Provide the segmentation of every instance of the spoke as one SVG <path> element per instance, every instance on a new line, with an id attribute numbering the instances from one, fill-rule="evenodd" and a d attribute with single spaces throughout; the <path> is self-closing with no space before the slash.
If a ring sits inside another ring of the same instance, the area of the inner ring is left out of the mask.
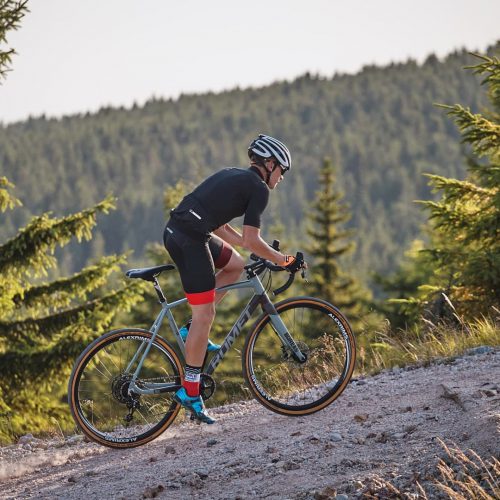
<path id="1" fill-rule="evenodd" d="M 119 372 L 121 372 L 120 368 L 119 368 L 111 357 L 111 355 L 106 351 L 104 351 L 104 353 L 109 359 L 113 365 L 117 368 Z"/>
<path id="2" fill-rule="evenodd" d="M 146 423 L 146 424 L 151 425 L 151 423 L 147 420 L 139 409 L 134 410 L 141 416 Z"/>
<path id="3" fill-rule="evenodd" d="M 80 383 L 87 383 L 91 382 L 94 383 L 98 383 L 98 384 L 102 382 L 102 380 L 100 379 L 82 379 L 81 378 Z"/>
<path id="4" fill-rule="evenodd" d="M 93 403 L 100 401 L 102 401 L 109 402 L 111 397 L 109 396 L 103 396 L 101 397 L 96 397 L 98 398 L 93 397 L 92 400 Z M 82 406 L 82 401 L 80 401 L 80 406 Z M 88 398 L 82 398 L 84 401 Z"/>
<path id="5" fill-rule="evenodd" d="M 96 365 L 95 367 L 95 362 L 94 365 L 93 369 L 95 370 L 103 376 L 106 380 L 110 380 L 110 378 L 98 369 Z M 100 361 L 98 362 L 102 364 L 102 362 Z M 113 376 L 110 373 L 111 377 Z"/>
<path id="6" fill-rule="evenodd" d="M 78 393 L 84 392 L 85 393 L 93 393 L 97 392 L 95 390 L 87 389 L 80 389 L 79 388 Z M 106 396 L 108 397 L 112 397 L 112 393 L 111 392 L 109 393 L 102 393 L 103 395 L 102 397 Z M 94 397 L 93 399 L 95 399 Z"/>

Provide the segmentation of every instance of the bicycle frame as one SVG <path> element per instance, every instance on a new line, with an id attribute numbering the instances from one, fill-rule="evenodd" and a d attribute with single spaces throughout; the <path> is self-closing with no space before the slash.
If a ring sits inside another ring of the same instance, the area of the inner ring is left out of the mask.
<path id="1" fill-rule="evenodd" d="M 208 375 L 213 374 L 217 367 L 240 334 L 243 328 L 257 307 L 261 305 L 264 311 L 269 314 L 272 326 L 284 345 L 299 362 L 305 361 L 305 357 L 291 336 L 268 296 L 258 276 L 254 275 L 247 280 L 224 286 L 216 289 L 216 292 L 250 288 L 254 290 L 254 294 L 227 335 L 219 350 L 212 358 L 204 371 Z M 129 387 L 129 394 L 133 392 L 137 394 L 156 394 L 175 391 L 179 388 L 178 384 L 172 383 L 147 383 L 141 382 L 140 388 L 136 383 L 143 364 L 148 354 L 165 318 L 166 317 L 184 357 L 185 357 L 185 346 L 171 310 L 187 302 L 186 298 L 170 303 L 166 300 L 157 281 L 153 283 L 159 296 L 165 299 L 161 304 L 162 308 L 151 328 L 152 338 L 148 341 L 144 341 L 135 354 L 126 369 L 125 373 L 130 373 L 134 364 L 142 354 L 140 361 L 132 376 Z"/>

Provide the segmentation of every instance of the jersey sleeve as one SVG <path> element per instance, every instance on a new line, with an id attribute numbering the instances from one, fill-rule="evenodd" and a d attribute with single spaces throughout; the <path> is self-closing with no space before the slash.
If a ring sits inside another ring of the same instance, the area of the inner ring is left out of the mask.
<path id="1" fill-rule="evenodd" d="M 256 189 L 254 190 L 246 208 L 243 224 L 259 228 L 261 227 L 261 216 L 263 212 L 267 205 L 269 197 L 269 189 L 263 185 L 261 189 Z"/>

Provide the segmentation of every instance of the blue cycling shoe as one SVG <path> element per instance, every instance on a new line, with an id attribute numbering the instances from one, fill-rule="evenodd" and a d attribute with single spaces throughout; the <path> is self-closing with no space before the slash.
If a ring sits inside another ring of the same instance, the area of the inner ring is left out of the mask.
<path id="1" fill-rule="evenodd" d="M 189 331 L 189 327 L 191 322 L 187 322 L 189 323 L 181 328 L 180 328 L 179 332 L 182 339 L 185 342 L 187 338 Z M 222 346 L 217 344 L 213 343 L 209 338 L 207 348 L 207 352 L 213 352 L 218 351 L 221 347 Z"/>
<path id="2" fill-rule="evenodd" d="M 184 387 L 182 387 L 174 394 L 174 400 L 182 405 L 185 409 L 189 410 L 194 418 L 198 420 L 207 424 L 213 424 L 217 421 L 210 417 L 206 411 L 203 401 L 201 396 L 193 397 L 188 396 Z"/>

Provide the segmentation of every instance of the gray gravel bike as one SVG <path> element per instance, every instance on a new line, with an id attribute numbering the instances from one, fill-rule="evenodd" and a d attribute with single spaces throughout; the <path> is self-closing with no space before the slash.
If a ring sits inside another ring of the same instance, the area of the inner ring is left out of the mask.
<path id="1" fill-rule="evenodd" d="M 348 322 L 338 309 L 321 299 L 305 296 L 289 298 L 275 304 L 271 302 L 260 276 L 264 273 L 282 272 L 287 270 L 257 256 L 252 256 L 253 262 L 245 266 L 246 280 L 222 287 L 217 290 L 252 289 L 254 293 L 227 335 L 219 350 L 205 361 L 201 378 L 201 395 L 205 401 L 212 396 L 216 387 L 213 374 L 254 312 L 260 305 L 262 312 L 248 332 L 242 354 L 242 369 L 244 378 L 253 396 L 265 407 L 281 415 L 300 416 L 311 414 L 328 406 L 343 392 L 353 373 L 355 361 L 355 340 Z M 183 379 L 185 346 L 171 310 L 187 302 L 186 298 L 169 303 L 163 293 L 158 281 L 160 273 L 174 269 L 173 264 L 153 267 L 129 270 L 126 274 L 129 278 L 142 279 L 152 283 L 160 301 L 161 309 L 150 330 L 128 328 L 111 331 L 98 338 L 85 349 L 76 362 L 69 381 L 68 398 L 71 411 L 77 425 L 88 438 L 103 445 L 116 448 L 136 447 L 154 439 L 171 426 L 181 407 L 173 398 Z M 178 345 L 178 349 L 158 334 L 165 318 Z M 272 293 L 275 297 L 290 287 L 297 273 L 290 273 L 288 281 Z M 275 241 L 273 247 L 279 250 L 279 242 Z"/>

